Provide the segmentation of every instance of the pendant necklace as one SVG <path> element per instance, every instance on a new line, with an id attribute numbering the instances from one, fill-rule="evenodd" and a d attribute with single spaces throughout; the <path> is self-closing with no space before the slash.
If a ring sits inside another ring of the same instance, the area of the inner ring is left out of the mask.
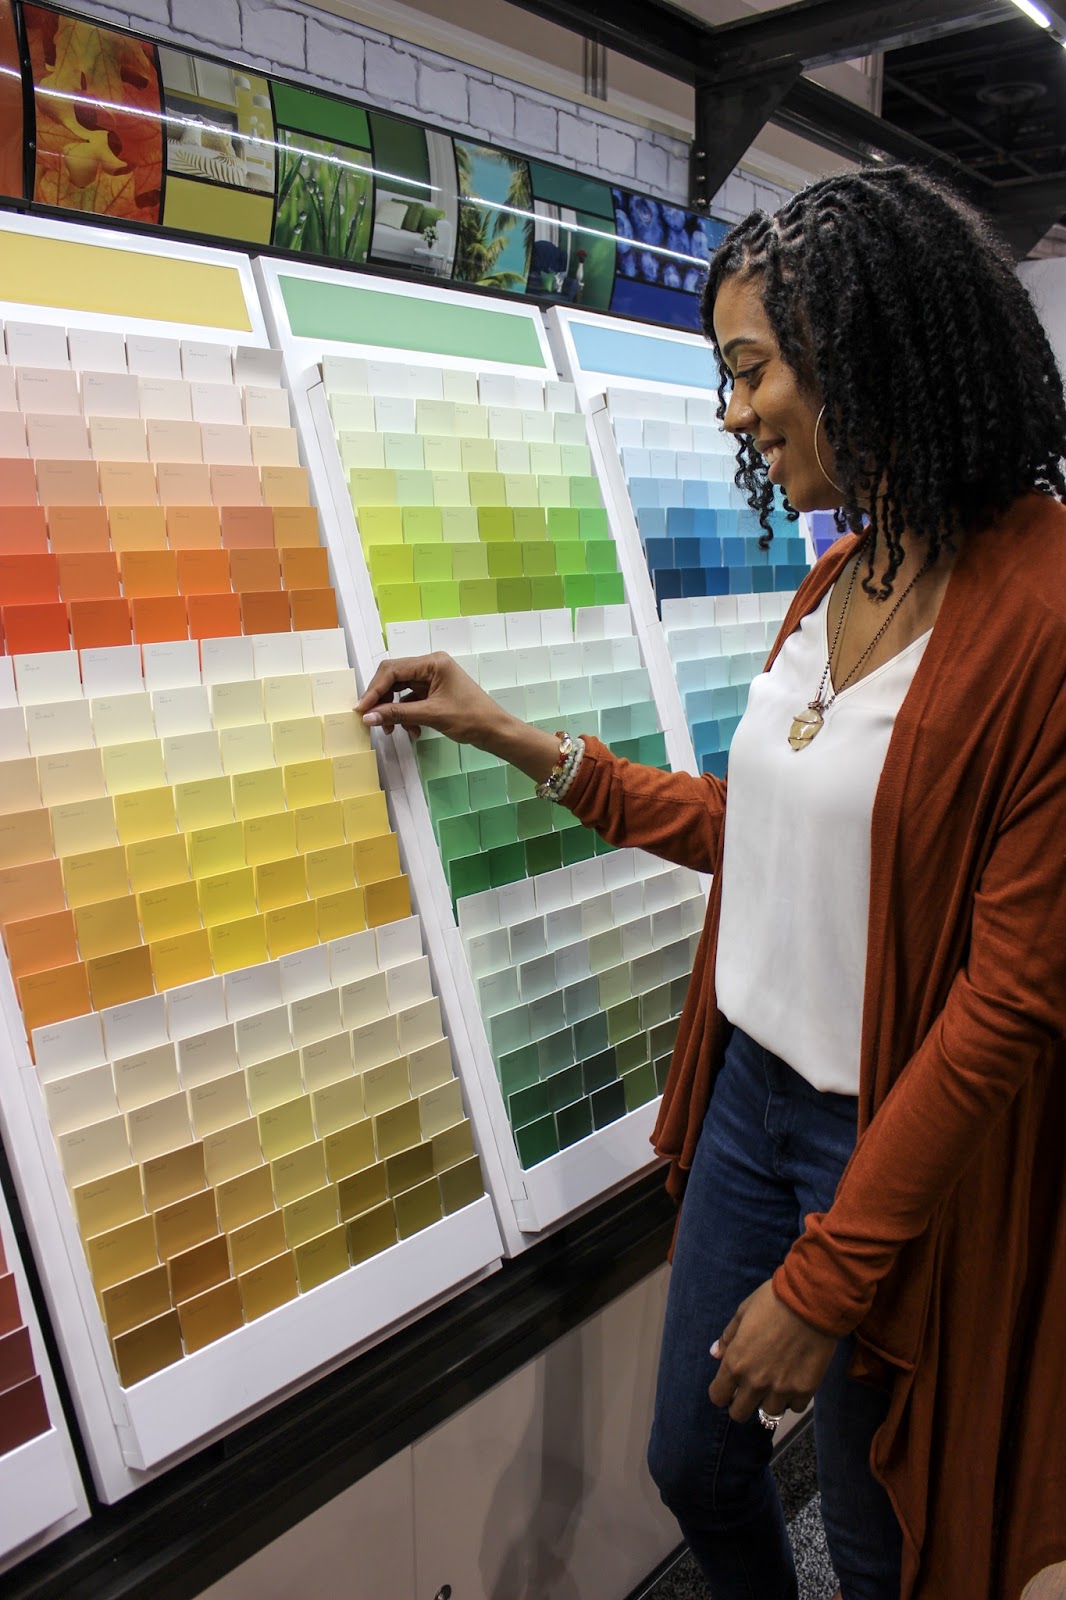
<path id="1" fill-rule="evenodd" d="M 865 662 L 881 639 L 908 595 L 931 565 L 928 559 L 917 572 L 898 598 L 882 625 L 851 669 L 826 699 L 826 693 L 837 647 L 842 633 L 856 579 L 861 552 L 861 548 L 854 563 L 844 602 L 816 696 L 792 721 L 788 739 L 789 746 L 795 751 L 806 749 L 823 727 L 825 714 Z"/>

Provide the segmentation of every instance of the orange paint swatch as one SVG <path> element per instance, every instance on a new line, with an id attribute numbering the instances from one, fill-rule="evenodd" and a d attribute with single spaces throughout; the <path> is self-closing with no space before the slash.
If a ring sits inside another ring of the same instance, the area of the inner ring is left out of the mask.
<path id="1" fill-rule="evenodd" d="M 134 641 L 139 644 L 160 643 L 188 637 L 187 614 L 184 599 L 177 595 L 136 598 L 131 602 L 133 633 Z"/>
<path id="2" fill-rule="evenodd" d="M 269 508 L 258 506 L 223 506 L 221 510 L 222 543 L 228 549 L 273 548 L 274 544 L 273 520 Z"/>
<path id="3" fill-rule="evenodd" d="M 312 547 L 321 544 L 317 511 L 313 507 L 304 505 L 278 505 L 273 508 L 274 532 L 275 542 L 279 548 Z"/>
<path id="4" fill-rule="evenodd" d="M 292 625 L 288 593 L 279 589 L 272 591 L 243 593 L 240 597 L 240 612 L 244 633 L 249 634 L 259 634 L 291 631 Z"/>
<path id="5" fill-rule="evenodd" d="M 120 597 L 119 570 L 115 555 L 108 549 L 88 551 L 65 551 L 57 557 L 60 593 L 64 601 L 116 598 Z"/>
<path id="6" fill-rule="evenodd" d="M 33 462 L 27 459 L 11 458 L 1 458 L 0 463 L 0 506 L 32 506 L 38 504 L 37 483 Z"/>
<path id="7" fill-rule="evenodd" d="M 29 974 L 18 981 L 17 985 L 24 1022 L 28 1033 L 39 1027 L 85 1013 L 92 1010 L 86 966 L 78 962 L 39 973 Z"/>
<path id="8" fill-rule="evenodd" d="M 60 863 L 55 859 L 46 859 L 0 868 L 0 927 L 13 921 L 41 916 L 64 909 L 66 900 Z"/>
<path id="9" fill-rule="evenodd" d="M 44 508 L 34 505 L 26 506 L 5 507 L 0 524 L 0 552 L 14 554 L 46 553 L 48 549 L 48 530 Z"/>
<path id="10" fill-rule="evenodd" d="M 112 547 L 119 554 L 129 551 L 167 550 L 166 522 L 163 508 L 153 505 L 128 505 L 112 507 L 109 514 L 110 536 Z"/>
<path id="11" fill-rule="evenodd" d="M 328 589 L 330 585 L 327 553 L 324 547 L 319 545 L 312 547 L 282 547 L 281 555 L 283 582 L 286 589 Z"/>
<path id="12" fill-rule="evenodd" d="M 166 507 L 166 523 L 169 546 L 173 551 L 218 549 L 221 544 L 221 535 L 219 513 L 215 506 L 194 505 L 172 506 Z"/>
<path id="13" fill-rule="evenodd" d="M 229 573 L 232 589 L 239 593 L 246 591 L 263 591 L 281 588 L 281 576 L 278 552 L 272 546 L 267 548 L 231 549 L 229 553 Z"/>
<path id="14" fill-rule="evenodd" d="M 58 576 L 55 556 L 50 554 L 0 554 L 0 605 L 45 603 L 57 600 L 59 595 Z"/>
<path id="15" fill-rule="evenodd" d="M 11 606 L 3 606 L 0 612 L 4 633 L 7 654 L 38 653 L 70 649 L 70 628 L 66 608 L 60 601 L 51 603 Z"/>
<path id="16" fill-rule="evenodd" d="M 106 507 L 97 505 L 47 507 L 47 521 L 53 551 L 58 553 L 111 551 L 110 529 Z"/>
<path id="17" fill-rule="evenodd" d="M 240 598 L 233 594 L 189 595 L 185 601 L 188 617 L 190 637 L 200 639 L 210 637 L 232 636 L 241 634 Z"/>
<path id="18" fill-rule="evenodd" d="M 0 869 L 48 860 L 54 854 L 48 812 L 42 808 L 0 815 Z"/>
<path id="19" fill-rule="evenodd" d="M 120 562 L 123 590 L 128 598 L 169 595 L 178 595 L 176 555 L 171 550 L 147 550 L 128 550 L 121 555 Z"/>
<path id="20" fill-rule="evenodd" d="M 123 598 L 76 600 L 70 603 L 70 630 L 74 648 L 81 649 L 127 645 L 131 643 L 131 625 L 129 603 Z M 61 648 L 57 644 L 37 648 Z"/>
<path id="21" fill-rule="evenodd" d="M 299 589 L 291 591 L 292 628 L 296 631 L 308 631 L 318 629 L 332 629 L 338 627 L 338 617 L 335 592 L 332 588 L 316 589 Z"/>
<path id="22" fill-rule="evenodd" d="M 66 909 L 8 924 L 3 933 L 13 976 L 18 979 L 28 974 L 78 962 L 79 954 L 73 914 Z"/>
<path id="23" fill-rule="evenodd" d="M 230 563 L 228 553 L 217 546 L 213 548 L 182 548 L 177 551 L 177 581 L 179 593 L 183 595 L 224 593 L 230 591 Z"/>

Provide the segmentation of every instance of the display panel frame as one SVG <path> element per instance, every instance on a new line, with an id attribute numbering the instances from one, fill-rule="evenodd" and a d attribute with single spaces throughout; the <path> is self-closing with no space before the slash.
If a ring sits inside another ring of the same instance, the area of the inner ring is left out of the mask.
<path id="1" fill-rule="evenodd" d="M 42 1386 L 51 1427 L 0 1458 L 0 1574 L 87 1519 L 89 1512 L 88 1504 L 11 1217 L 4 1196 L 0 1190 L 0 1244 L 7 1269 L 13 1277 L 23 1323 L 28 1330 L 35 1369 Z"/>
<path id="2" fill-rule="evenodd" d="M 410 810 L 436 918 L 426 939 L 437 939 L 442 961 L 450 968 L 458 1005 L 467 1020 L 471 1062 L 494 1136 L 503 1186 L 499 1195 L 500 1218 L 508 1253 L 516 1254 L 584 1209 L 602 1200 L 655 1165 L 650 1145 L 658 1098 L 531 1167 L 521 1166 L 493 1062 L 473 980 L 455 920 L 425 795 L 409 739 L 381 739 L 390 789 L 401 786 Z M 314 285 L 352 284 L 351 279 L 333 269 L 294 265 L 260 256 L 254 267 L 272 337 L 283 353 L 287 375 L 323 513 L 323 524 L 337 570 L 344 566 L 354 608 L 351 620 L 358 680 L 365 686 L 387 649 L 342 465 L 336 445 L 319 363 L 328 355 L 400 360 L 415 367 L 441 366 L 440 355 L 413 348 L 384 350 L 373 345 L 304 337 L 292 330 L 283 281 L 294 276 Z M 505 303 L 489 308 L 480 297 L 405 286 L 406 294 L 450 304 L 466 302 L 492 314 L 528 317 L 536 340 L 537 362 L 526 364 L 501 361 L 490 366 L 504 376 L 554 379 L 558 372 L 544 320 L 536 308 Z M 694 771 L 694 759 L 673 674 L 656 669 L 651 678 L 671 764 L 678 769 Z M 635 627 L 649 672 L 661 649 L 661 628 L 655 615 L 645 566 L 626 562 L 624 576 Z M 485 359 L 449 356 L 449 365 L 472 373 L 486 369 Z M 402 287 L 368 279 L 358 283 L 359 291 L 393 293 Z M 619 545 L 614 509 L 608 499 L 608 517 Z"/>
<path id="3" fill-rule="evenodd" d="M 0 961 L 0 1125 L 99 1495 L 109 1503 L 327 1372 L 498 1267 L 501 1254 L 500 1234 L 488 1195 L 220 1339 L 126 1389 L 119 1382 L 34 1068 L 9 964 Z M 53 327 L 148 333 L 231 346 L 270 347 L 248 257 L 62 223 L 0 217 L 0 242 L 7 235 L 122 254 L 128 248 L 130 260 L 222 267 L 239 289 L 239 326 L 208 326 L 156 317 L 130 318 L 101 311 L 36 306 L 23 299 L 0 301 L 0 314 Z M 409 827 L 403 816 L 403 796 L 386 795 L 405 870 Z M 430 967 L 439 996 L 438 972 L 431 951 Z M 449 1031 L 457 1055 L 462 1043 Z"/>

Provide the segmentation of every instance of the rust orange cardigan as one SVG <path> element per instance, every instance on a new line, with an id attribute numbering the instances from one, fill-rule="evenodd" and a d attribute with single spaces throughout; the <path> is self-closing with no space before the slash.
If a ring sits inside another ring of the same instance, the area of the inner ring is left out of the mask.
<path id="1" fill-rule="evenodd" d="M 873 809 L 870 915 L 861 1045 L 859 1139 L 829 1212 L 813 1215 L 773 1279 L 777 1295 L 809 1323 L 830 1334 L 858 1333 L 858 1363 L 891 1380 L 890 1415 L 873 1443 L 872 1466 L 890 1494 L 905 1533 L 901 1600 L 1017 1600 L 1029 1577 L 1066 1557 L 1066 648 L 1066 508 L 1035 493 L 962 546 L 928 645 L 896 722 Z M 716 1007 L 714 981 L 726 784 L 628 765 L 593 739 L 565 804 L 613 844 L 636 846 L 716 876 L 653 1143 L 672 1162 L 668 1187 L 680 1199 L 728 1037 L 728 1023 Z M 801 585 L 772 653 L 827 591 L 857 545 L 849 535 L 832 548 Z"/>

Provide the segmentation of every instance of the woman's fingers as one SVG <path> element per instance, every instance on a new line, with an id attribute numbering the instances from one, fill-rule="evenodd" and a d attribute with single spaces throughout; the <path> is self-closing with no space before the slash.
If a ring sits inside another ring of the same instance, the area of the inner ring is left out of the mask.
<path id="1" fill-rule="evenodd" d="M 381 663 L 355 708 L 357 714 L 363 716 L 376 709 L 382 701 L 391 702 L 394 692 L 408 690 L 417 691 L 420 698 L 431 691 L 437 669 L 433 657 L 392 660 L 386 660 Z"/>

